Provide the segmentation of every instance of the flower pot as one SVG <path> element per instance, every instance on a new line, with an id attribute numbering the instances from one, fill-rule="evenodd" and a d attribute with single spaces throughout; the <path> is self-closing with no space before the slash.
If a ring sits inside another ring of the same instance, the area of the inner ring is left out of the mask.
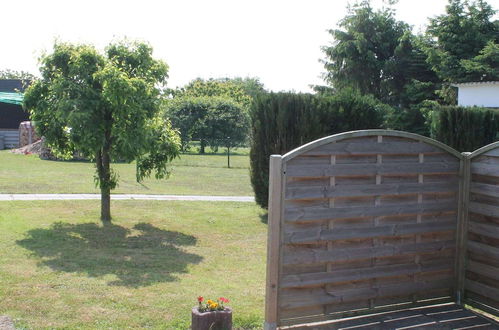
<path id="1" fill-rule="evenodd" d="M 198 307 L 194 307 L 192 310 L 192 330 L 232 330 L 232 309 L 226 306 L 224 311 L 217 311 L 199 312 Z"/>

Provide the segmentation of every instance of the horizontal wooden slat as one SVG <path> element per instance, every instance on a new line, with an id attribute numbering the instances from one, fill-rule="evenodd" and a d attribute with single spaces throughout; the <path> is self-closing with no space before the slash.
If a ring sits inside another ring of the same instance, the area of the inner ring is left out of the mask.
<path id="1" fill-rule="evenodd" d="M 457 201 L 451 202 L 428 203 L 418 204 L 383 205 L 375 206 L 353 207 L 338 207 L 332 208 L 316 207 L 291 209 L 285 210 L 285 220 L 291 222 L 305 222 L 326 220 L 330 219 L 353 218 L 380 216 L 393 216 L 418 214 L 457 211 Z"/>
<path id="2" fill-rule="evenodd" d="M 468 241 L 468 250 L 478 255 L 483 256 L 488 258 L 492 258 L 497 262 L 499 262 L 499 248 L 484 244 L 473 241 Z"/>
<path id="3" fill-rule="evenodd" d="M 492 164 L 488 164 L 475 162 L 471 162 L 471 173 L 475 174 L 491 176 L 499 176 L 499 166 Z"/>
<path id="4" fill-rule="evenodd" d="M 499 224 L 497 225 L 486 224 L 470 221 L 468 224 L 468 230 L 473 233 L 477 234 L 494 238 L 499 238 Z"/>
<path id="5" fill-rule="evenodd" d="M 468 279 L 466 279 L 465 284 L 465 289 L 476 293 L 488 298 L 492 299 L 496 301 L 499 301 L 499 289 L 474 281 L 472 281 Z"/>
<path id="6" fill-rule="evenodd" d="M 451 163 L 423 163 L 369 164 L 346 164 L 324 165 L 307 166 L 303 165 L 287 165 L 286 175 L 290 177 L 318 177 L 341 176 L 366 175 L 396 175 L 425 174 L 456 173 L 459 169 L 459 162 Z"/>
<path id="7" fill-rule="evenodd" d="M 299 199 L 327 198 L 344 197 L 354 197 L 386 195 L 399 195 L 421 193 L 439 193 L 453 191 L 457 191 L 459 186 L 457 181 L 455 182 L 418 183 L 383 184 L 375 185 L 358 185 L 336 186 L 295 187 L 288 187 L 286 190 L 286 200 Z"/>
<path id="8" fill-rule="evenodd" d="M 480 262 L 472 261 L 474 260 L 469 260 L 468 262 L 467 269 L 472 272 L 481 275 L 497 280 L 499 280 L 499 267 L 490 266 Z"/>
<path id="9" fill-rule="evenodd" d="M 326 292 L 321 293 L 316 291 L 308 292 L 305 289 L 303 293 L 298 293 L 294 291 L 290 294 L 280 294 L 280 307 L 284 309 L 292 309 L 350 301 L 363 300 L 385 297 L 404 295 L 409 295 L 421 292 L 452 287 L 452 278 L 445 278 L 447 279 L 434 280 L 427 283 L 423 282 L 394 284 L 388 285 L 374 285 L 373 287 Z"/>
<path id="10" fill-rule="evenodd" d="M 281 282 L 280 288 L 289 288 L 316 285 L 330 284 L 349 281 L 367 280 L 376 278 L 418 274 L 426 272 L 439 271 L 453 268 L 454 259 L 448 259 L 434 263 L 422 265 L 423 264 L 407 264 L 372 267 L 357 269 L 336 270 L 336 271 L 306 274 L 290 275 L 284 276 Z"/>
<path id="11" fill-rule="evenodd" d="M 331 251 L 315 249 L 311 249 L 290 254 L 284 254 L 283 265 L 304 264 L 310 264 L 331 262 L 348 261 L 359 259 L 376 258 L 423 253 L 442 252 L 443 250 L 454 249 L 455 245 L 455 240 L 446 240 L 448 241 L 429 242 L 415 243 L 399 245 L 389 245 L 369 247 L 345 248 L 332 249 Z"/>
<path id="12" fill-rule="evenodd" d="M 406 224 L 397 224 L 367 228 L 363 228 L 353 229 L 349 228 L 341 229 L 322 229 L 311 231 L 294 233 L 285 240 L 285 243 L 291 244 L 300 243 L 316 243 L 326 241 L 331 241 L 349 239 L 356 239 L 382 237 L 386 237 L 403 235 L 429 233 L 456 230 L 456 221 L 438 221 L 436 222 Z"/>
<path id="13" fill-rule="evenodd" d="M 355 143 L 347 142 L 338 142 L 324 145 L 302 154 L 307 156 L 314 155 L 328 155 L 332 154 L 337 155 L 368 155 L 383 154 L 387 155 L 392 154 L 410 154 L 429 153 L 442 152 L 442 150 L 430 145 L 424 143 L 410 142 L 386 142 L 382 143 L 372 142 Z"/>
<path id="14" fill-rule="evenodd" d="M 469 211 L 478 214 L 494 217 L 499 217 L 499 206 L 495 206 L 487 204 L 475 202 L 470 202 L 469 205 Z"/>
<path id="15" fill-rule="evenodd" d="M 470 186 L 470 192 L 473 193 L 485 195 L 493 197 L 499 197 L 499 186 L 497 185 L 488 184 L 472 182 Z"/>
<path id="16" fill-rule="evenodd" d="M 492 156 L 499 157 L 499 148 L 496 147 L 495 149 L 489 151 L 482 155 L 487 156 Z"/>

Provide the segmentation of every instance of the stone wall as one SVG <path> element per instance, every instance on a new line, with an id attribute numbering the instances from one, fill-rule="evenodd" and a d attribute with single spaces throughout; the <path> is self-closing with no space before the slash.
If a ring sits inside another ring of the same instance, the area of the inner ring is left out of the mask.
<path id="1" fill-rule="evenodd" d="M 37 136 L 34 128 L 34 124 L 30 121 L 25 121 L 20 123 L 19 128 L 19 147 L 22 147 L 31 144 L 40 139 L 41 138 Z"/>

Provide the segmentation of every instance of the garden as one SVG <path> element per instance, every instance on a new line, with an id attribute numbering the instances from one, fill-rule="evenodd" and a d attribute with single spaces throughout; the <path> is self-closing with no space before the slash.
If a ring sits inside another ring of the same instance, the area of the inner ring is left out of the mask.
<path id="1" fill-rule="evenodd" d="M 208 317 L 230 318 L 233 329 L 273 329 L 380 312 L 402 310 L 401 323 L 422 318 L 418 326 L 444 326 L 482 319 L 462 306 L 489 313 L 485 325 L 494 327 L 499 313 L 498 163 L 499 107 L 456 105 L 456 88 L 451 84 L 472 81 L 498 85 L 498 21 L 491 21 L 495 11 L 485 2 L 449 1 L 446 14 L 431 19 L 425 35 L 415 35 L 408 24 L 396 20 L 391 6 L 375 11 L 367 0 L 351 6 L 336 30 L 329 30 L 335 43 L 324 47 L 325 86 L 313 86 L 314 93 L 268 92 L 258 78 L 199 78 L 173 90 L 166 85 L 170 67 L 154 57 L 151 44 L 126 39 L 110 43 L 103 51 L 92 45 L 55 42 L 52 50 L 40 57 L 40 77 L 31 76 L 22 102 L 52 159 L 41 159 L 37 153 L 0 150 L 0 194 L 96 194 L 101 200 L 60 200 L 0 201 L 0 316 L 8 316 L 16 329 L 112 329 L 135 328 L 176 329 L 211 329 L 217 321 Z M 253 197 L 255 202 L 116 200 L 114 194 Z M 389 329 L 390 313 L 381 321 L 368 318 L 345 321 L 345 327 L 377 325 Z M 3 77 L 25 78 L 10 71 Z M 450 304 L 434 307 L 432 302 Z M 424 313 L 415 308 L 429 307 Z"/>

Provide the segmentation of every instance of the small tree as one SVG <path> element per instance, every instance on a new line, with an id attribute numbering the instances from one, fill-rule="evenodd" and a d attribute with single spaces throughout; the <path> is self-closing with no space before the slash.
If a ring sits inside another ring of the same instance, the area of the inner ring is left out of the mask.
<path id="1" fill-rule="evenodd" d="M 216 149 L 219 147 L 225 147 L 227 152 L 227 165 L 230 169 L 230 149 L 241 146 L 246 142 L 249 132 L 249 113 L 239 104 L 230 100 L 222 98 L 213 98 L 206 117 L 205 125 L 210 132 L 208 139 L 208 143 L 212 149 Z"/>
<path id="2" fill-rule="evenodd" d="M 166 64 L 152 58 L 152 48 L 144 43 L 130 42 L 124 41 L 108 45 L 105 55 L 99 53 L 93 46 L 55 43 L 53 53 L 42 56 L 40 70 L 43 78 L 38 80 L 26 91 L 24 105 L 30 112 L 40 134 L 44 136 L 50 147 L 60 154 L 69 155 L 76 150 L 94 161 L 96 166 L 95 180 L 101 191 L 101 220 L 105 223 L 111 222 L 110 203 L 110 191 L 116 187 L 118 177 L 109 166 L 113 160 L 137 161 L 137 181 L 149 176 L 153 170 L 157 179 L 169 176 L 167 164 L 179 154 L 179 137 L 169 124 L 159 117 L 160 90 L 156 87 L 165 84 L 168 68 Z"/>

